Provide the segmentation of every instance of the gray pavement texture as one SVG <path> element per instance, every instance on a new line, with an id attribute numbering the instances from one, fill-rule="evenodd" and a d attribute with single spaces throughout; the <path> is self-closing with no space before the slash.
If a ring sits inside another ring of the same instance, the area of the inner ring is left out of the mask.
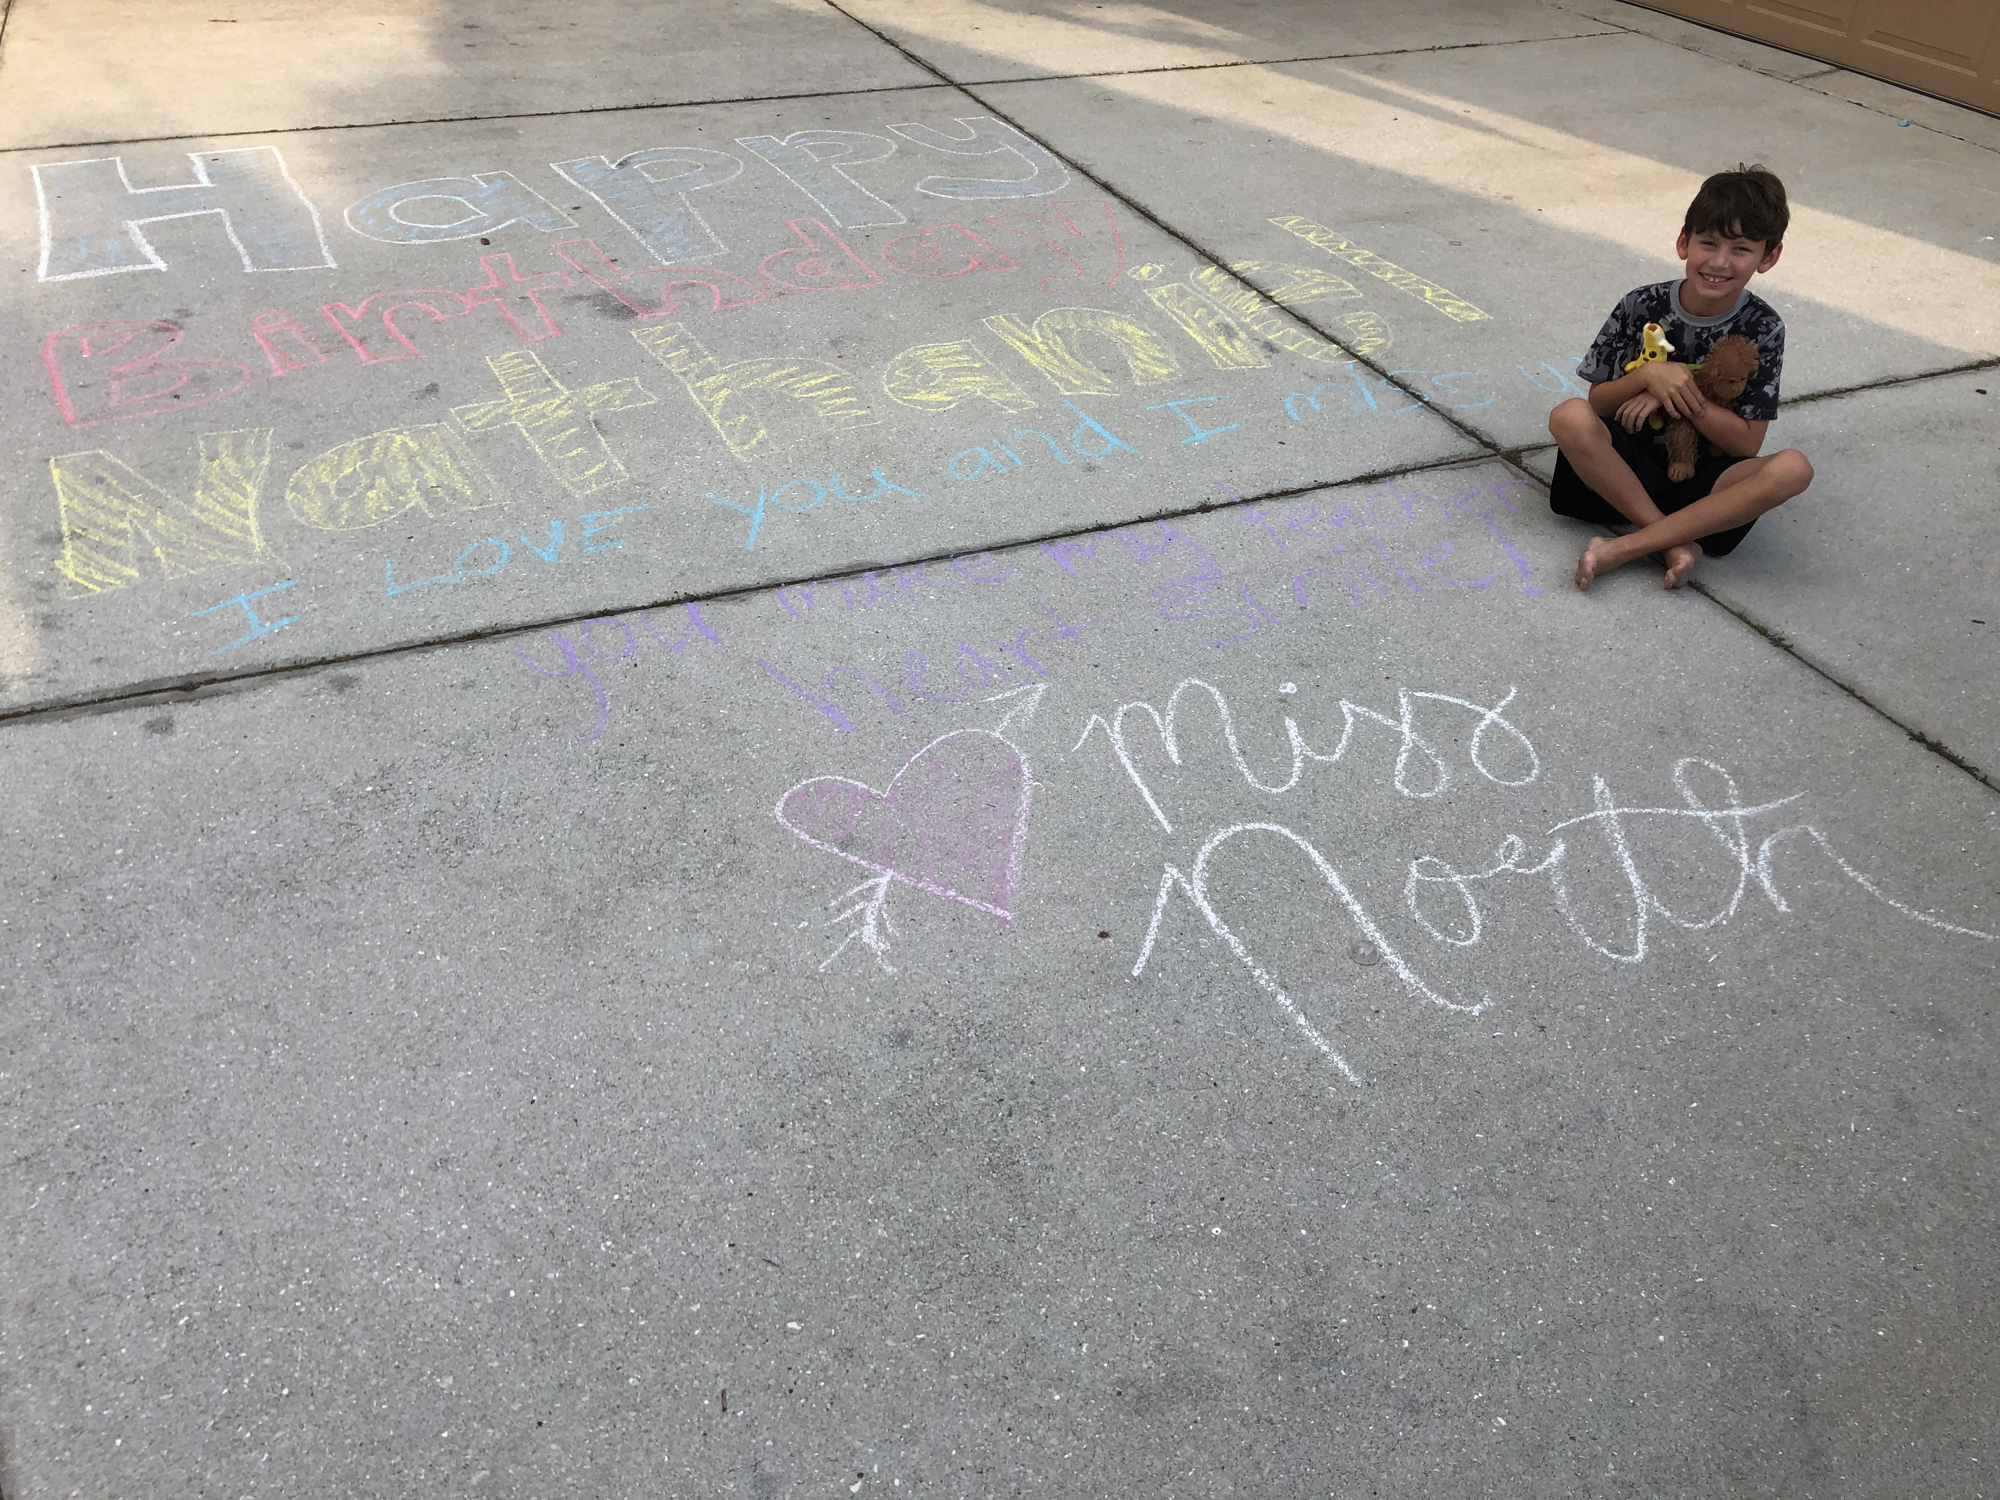
<path id="1" fill-rule="evenodd" d="M 760 0 L 647 6 L 13 3 L 0 30 L 0 373 L 10 414 L 0 525 L 0 1497 L 66 1496 L 1990 1496 L 2000 1205 L 1992 1179 L 2000 900 L 2000 721 L 1994 706 L 2000 175 L 1992 120 L 1610 0 L 1222 4 Z M 1645 565 L 1570 587 L 1585 529 L 1548 514 L 1546 415 L 1611 301 L 1668 274 L 1678 214 L 1703 172 L 1754 156 L 1786 175 L 1796 227 L 1767 291 L 1792 331 L 1777 445 L 1807 451 L 1817 482 L 1675 594 Z"/>

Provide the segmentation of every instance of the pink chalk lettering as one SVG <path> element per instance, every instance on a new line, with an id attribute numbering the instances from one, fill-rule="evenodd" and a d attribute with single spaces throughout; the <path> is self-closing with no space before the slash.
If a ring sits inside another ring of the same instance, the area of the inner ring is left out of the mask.
<path id="1" fill-rule="evenodd" d="M 642 319 L 681 314 L 684 309 L 673 293 L 682 286 L 707 288 L 711 311 L 722 311 L 761 302 L 771 294 L 765 288 L 730 273 L 699 267 L 643 267 L 630 276 L 589 238 L 566 241 L 553 247 L 555 253 L 587 280 L 612 295 Z M 659 298 L 652 306 L 637 298 L 650 294 Z M 635 277 L 657 278 L 649 284 L 640 283 Z"/>
<path id="2" fill-rule="evenodd" d="M 802 245 L 768 254 L 759 264 L 760 274 L 773 285 L 786 291 L 853 290 L 882 285 L 885 279 L 857 255 L 833 230 L 819 220 L 790 220 L 787 225 Z"/>
<path id="3" fill-rule="evenodd" d="M 999 271 L 1018 269 L 1018 263 L 966 228 L 954 223 L 941 223 L 890 240 L 881 250 L 881 259 L 894 270 L 941 279 L 964 275 L 981 269 Z"/>
<path id="4" fill-rule="evenodd" d="M 108 421 L 136 419 L 199 405 L 234 393 L 252 378 L 252 368 L 234 361 L 167 358 L 184 336 L 181 326 L 167 321 L 108 321 L 76 325 L 45 336 L 41 355 L 56 400 L 68 425 L 83 427 Z"/>
<path id="5" fill-rule="evenodd" d="M 1067 294 L 1085 290 L 1069 283 L 1082 282 L 1094 293 L 1110 289 L 1124 269 L 1125 251 L 1110 200 L 1057 200 L 1045 216 L 1018 211 L 992 216 L 986 221 L 997 230 L 1018 237 L 1056 257 L 1069 270 L 1053 269 L 1039 280 L 1038 289 L 1046 292 L 1059 290 Z M 1094 264 L 1088 265 L 1080 257 L 1088 257 Z"/>
<path id="6" fill-rule="evenodd" d="M 475 304 L 466 294 L 446 288 L 432 287 L 380 291 L 365 298 L 359 305 L 328 303 L 321 310 L 366 364 L 422 357 L 422 353 L 396 324 L 397 313 L 412 309 L 421 310 L 437 322 L 468 313 Z"/>
<path id="7" fill-rule="evenodd" d="M 489 276 L 486 282 L 467 289 L 462 295 L 471 303 L 496 305 L 512 328 L 526 342 L 537 342 L 562 334 L 540 299 L 542 292 L 572 285 L 571 279 L 560 271 L 547 271 L 524 277 L 516 268 L 511 254 L 498 253 L 481 257 L 481 264 Z"/>
<path id="8" fill-rule="evenodd" d="M 275 308 L 257 312 L 252 321 L 252 333 L 265 354 L 273 378 L 328 361 L 327 355 L 290 313 Z"/>

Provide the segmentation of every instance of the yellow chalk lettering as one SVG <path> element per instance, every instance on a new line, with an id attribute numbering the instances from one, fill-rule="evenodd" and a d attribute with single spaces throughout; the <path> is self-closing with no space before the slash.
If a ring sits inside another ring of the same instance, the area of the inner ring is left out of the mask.
<path id="1" fill-rule="evenodd" d="M 1317 363 L 1343 363 L 1350 357 L 1348 352 L 1303 330 L 1282 315 L 1273 303 L 1217 267 L 1204 265 L 1193 272 L 1194 282 L 1209 300 L 1278 347 Z"/>
<path id="2" fill-rule="evenodd" d="M 884 391 L 899 403 L 927 411 L 946 412 L 972 399 L 984 399 L 1012 414 L 1035 407 L 1038 403 L 969 339 L 911 347 L 893 357 L 882 377 Z"/>
<path id="3" fill-rule="evenodd" d="M 1450 291 L 1355 244 L 1331 228 L 1297 216 L 1278 216 L 1269 221 L 1333 256 L 1415 297 L 1456 321 L 1466 322 L 1490 319 L 1490 315 Z"/>
<path id="4" fill-rule="evenodd" d="M 594 423 L 596 410 L 622 411 L 654 404 L 656 399 L 633 376 L 568 391 L 547 369 L 532 350 L 518 350 L 487 358 L 503 392 L 503 399 L 454 407 L 454 414 L 469 431 L 485 431 L 504 425 L 515 425 L 550 472 L 572 495 L 585 496 L 623 481 L 627 473 Z"/>
<path id="5" fill-rule="evenodd" d="M 1214 306 L 1185 282 L 1173 282 L 1149 289 L 1147 295 L 1152 302 L 1171 317 L 1208 355 L 1215 366 L 1221 369 L 1267 368 L 1269 362 L 1230 315 Z"/>
<path id="6" fill-rule="evenodd" d="M 880 418 L 862 401 L 847 373 L 821 361 L 762 358 L 722 365 L 682 324 L 664 324 L 632 330 L 633 336 L 658 363 L 675 375 L 698 410 L 706 417 L 735 456 L 746 463 L 772 435 L 744 398 L 746 392 L 769 391 L 810 407 L 823 431 L 836 434 L 860 427 L 880 424 Z"/>
<path id="7" fill-rule="evenodd" d="M 1341 316 L 1337 321 L 1348 333 L 1348 345 L 1357 355 L 1370 356 L 1386 351 L 1392 344 L 1392 334 L 1387 324 L 1373 311 L 1361 310 Z"/>
<path id="8" fill-rule="evenodd" d="M 1350 282 L 1329 272 L 1291 264 L 1245 260 L 1231 263 L 1231 270 L 1246 275 L 1278 276 L 1278 283 L 1269 289 L 1268 296 L 1281 306 L 1292 307 L 1316 300 L 1333 299 L 1359 299 L 1363 293 Z"/>
<path id="9" fill-rule="evenodd" d="M 445 424 L 430 424 L 381 431 L 333 448 L 302 465 L 290 478 L 285 499 L 289 510 L 301 523 L 323 530 L 355 530 L 376 525 L 415 507 L 427 515 L 475 510 L 493 502 L 480 492 L 487 488 L 462 437 Z"/>
<path id="10" fill-rule="evenodd" d="M 201 435 L 199 441 L 200 465 L 191 503 L 165 492 L 106 450 L 90 450 L 51 458 L 63 543 L 56 565 L 72 597 L 130 586 L 142 577 L 139 545 L 146 544 L 166 578 L 189 576 L 215 567 L 259 561 L 268 557 L 258 520 L 258 504 L 268 470 L 271 430 L 253 429 Z"/>
<path id="11" fill-rule="evenodd" d="M 1010 345 L 1064 395 L 1110 395 L 1117 389 L 1110 375 L 1081 359 L 1072 344 L 1077 335 L 1089 334 L 1108 341 L 1123 353 L 1133 385 L 1146 386 L 1169 380 L 1179 373 L 1179 363 L 1165 345 L 1147 329 L 1115 313 L 1088 307 L 1060 307 L 1041 314 L 1031 326 L 1008 314 L 985 317 L 985 325 Z"/>

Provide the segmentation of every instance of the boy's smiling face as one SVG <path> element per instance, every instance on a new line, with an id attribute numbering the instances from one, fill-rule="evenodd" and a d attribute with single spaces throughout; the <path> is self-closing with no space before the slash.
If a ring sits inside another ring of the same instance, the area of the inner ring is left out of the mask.
<path id="1" fill-rule="evenodd" d="M 1696 316 L 1710 316 L 1729 310 L 1754 274 L 1768 271 L 1778 263 L 1783 244 L 1767 247 L 1764 241 L 1712 230 L 1691 233 L 1683 231 L 1676 242 L 1677 255 L 1686 263 L 1687 275 L 1682 298 L 1683 305 Z"/>

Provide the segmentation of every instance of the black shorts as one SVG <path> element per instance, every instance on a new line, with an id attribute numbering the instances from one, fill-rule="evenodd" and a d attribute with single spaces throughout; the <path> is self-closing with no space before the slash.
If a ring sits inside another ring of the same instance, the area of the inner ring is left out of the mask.
<path id="1" fill-rule="evenodd" d="M 1649 431 L 1634 436 L 1613 420 L 1606 423 L 1616 452 L 1630 467 L 1651 499 L 1665 513 L 1671 514 L 1708 495 L 1724 472 L 1740 460 L 1724 455 L 1700 453 L 1692 478 L 1676 484 L 1667 478 L 1665 452 Z M 1607 527 L 1629 526 L 1634 524 L 1582 481 L 1564 456 L 1558 455 L 1550 492 L 1550 508 L 1557 514 Z M 1701 549 L 1709 556 L 1723 556 L 1733 551 L 1755 525 L 1754 521 L 1700 538 Z"/>

